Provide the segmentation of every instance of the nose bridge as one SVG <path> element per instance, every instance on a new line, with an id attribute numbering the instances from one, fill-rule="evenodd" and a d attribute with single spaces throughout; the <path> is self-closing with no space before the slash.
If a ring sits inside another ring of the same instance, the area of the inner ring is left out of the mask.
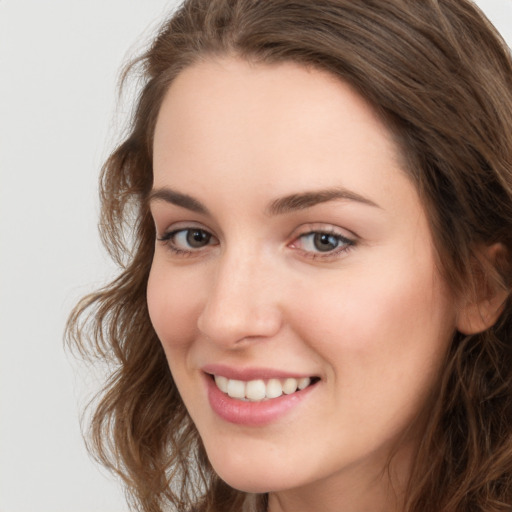
<path id="1" fill-rule="evenodd" d="M 198 326 L 201 332 L 214 342 L 225 345 L 234 345 L 240 341 L 255 338 L 270 337 L 279 330 L 281 323 L 281 315 L 275 287 L 277 275 L 268 258 L 252 247 L 236 247 L 223 253 L 218 259 L 216 269 L 208 288 L 208 295 L 203 309 L 198 320 Z"/>

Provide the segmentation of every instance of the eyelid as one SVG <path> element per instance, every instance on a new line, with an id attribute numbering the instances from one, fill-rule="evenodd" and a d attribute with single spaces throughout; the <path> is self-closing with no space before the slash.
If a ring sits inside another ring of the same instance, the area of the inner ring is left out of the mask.
<path id="1" fill-rule="evenodd" d="M 200 222 L 183 220 L 184 221 L 180 221 L 165 223 L 165 228 L 159 230 L 158 222 L 155 221 L 156 233 L 156 238 L 159 240 L 163 238 L 167 237 L 174 232 L 189 229 L 199 229 L 208 232 L 214 236 L 212 229 L 211 229 Z M 163 221 L 161 224 L 164 225 Z"/>
<path id="2" fill-rule="evenodd" d="M 355 232 L 331 223 L 314 222 L 312 223 L 306 223 L 301 225 L 292 232 L 290 239 L 295 239 L 302 236 L 313 233 L 326 233 L 336 235 L 342 237 L 355 243 L 361 238 Z"/>
<path id="3" fill-rule="evenodd" d="M 288 243 L 288 247 L 301 252 L 305 257 L 318 260 L 322 259 L 326 260 L 331 259 L 336 259 L 342 257 L 345 253 L 354 248 L 358 241 L 358 237 L 355 233 L 331 224 L 313 223 L 304 225 L 293 233 L 291 242 Z M 299 239 L 316 234 L 325 234 L 333 236 L 341 240 L 342 245 L 329 251 L 314 251 L 306 250 L 300 247 L 293 247 Z"/>
<path id="4" fill-rule="evenodd" d="M 162 244 L 172 255 L 176 255 L 181 257 L 194 256 L 199 256 L 211 246 L 219 245 L 218 239 L 210 229 L 199 223 L 182 221 L 172 224 L 166 229 L 162 235 L 156 234 L 156 240 Z M 195 248 L 191 247 L 185 248 L 178 246 L 173 239 L 181 232 L 194 231 L 194 230 L 203 232 L 209 235 L 208 242 L 203 246 Z"/>
<path id="5" fill-rule="evenodd" d="M 286 244 L 291 249 L 296 251 L 306 258 L 327 261 L 337 259 L 341 257 L 358 243 L 358 236 L 351 231 L 332 224 L 322 223 L 310 223 L 302 225 L 295 229 Z M 220 244 L 219 238 L 215 235 L 213 231 L 201 223 L 193 221 L 179 221 L 169 225 L 161 235 L 157 233 L 156 238 L 172 254 L 184 257 L 189 256 L 202 256 L 209 248 Z M 316 234 L 323 234 L 333 236 L 340 242 L 339 246 L 329 250 L 324 251 L 307 249 L 301 246 L 300 240 Z M 189 246 L 185 243 L 177 244 L 173 238 L 181 232 L 193 231 L 194 230 L 199 230 L 207 233 L 210 237 L 206 244 L 198 247 Z"/>

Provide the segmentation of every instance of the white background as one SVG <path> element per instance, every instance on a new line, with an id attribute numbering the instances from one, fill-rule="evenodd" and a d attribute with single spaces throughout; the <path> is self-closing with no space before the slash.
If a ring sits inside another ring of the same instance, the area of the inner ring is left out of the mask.
<path id="1" fill-rule="evenodd" d="M 93 378 L 78 374 L 77 365 L 63 350 L 62 337 L 64 323 L 71 307 L 80 296 L 106 281 L 112 269 L 100 245 L 96 230 L 97 214 L 96 184 L 99 168 L 111 149 L 124 114 L 116 108 L 116 82 L 121 64 L 141 48 L 164 15 L 175 5 L 177 0 L 0 0 L 0 512 L 119 512 L 127 510 L 122 493 L 114 478 L 99 470 L 88 457 L 82 443 L 78 421 L 80 405 L 95 383 Z M 479 4 L 512 45 L 512 0 L 479 0 Z"/>

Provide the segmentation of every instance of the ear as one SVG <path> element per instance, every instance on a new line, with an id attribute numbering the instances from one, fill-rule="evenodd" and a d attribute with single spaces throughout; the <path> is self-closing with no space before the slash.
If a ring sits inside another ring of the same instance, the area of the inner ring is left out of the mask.
<path id="1" fill-rule="evenodd" d="M 457 330 L 462 333 L 468 335 L 482 332 L 494 325 L 502 312 L 509 293 L 498 281 L 498 271 L 506 260 L 507 251 L 502 244 L 496 243 L 479 252 L 477 256 L 478 262 L 475 266 L 474 287 L 474 295 L 462 305 L 457 315 Z"/>

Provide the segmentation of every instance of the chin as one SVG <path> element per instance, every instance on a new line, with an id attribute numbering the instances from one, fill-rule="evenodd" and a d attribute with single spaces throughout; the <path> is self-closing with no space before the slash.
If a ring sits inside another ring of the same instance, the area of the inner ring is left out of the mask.
<path id="1" fill-rule="evenodd" d="M 219 477 L 231 487 L 243 492 L 257 494 L 280 491 L 296 487 L 290 482 L 283 482 L 274 478 L 274 475 L 269 475 L 267 470 L 266 474 L 256 474 L 252 471 L 248 470 L 244 472 L 232 473 L 230 472 L 218 471 L 214 468 Z"/>
<path id="2" fill-rule="evenodd" d="M 270 460 L 255 460 L 251 458 L 240 457 L 235 454 L 224 454 L 217 457 L 214 455 L 210 458 L 210 462 L 214 470 L 219 477 L 230 486 L 240 491 L 257 494 L 261 493 L 274 492 L 292 488 L 300 485 L 297 478 L 280 465 Z"/>

